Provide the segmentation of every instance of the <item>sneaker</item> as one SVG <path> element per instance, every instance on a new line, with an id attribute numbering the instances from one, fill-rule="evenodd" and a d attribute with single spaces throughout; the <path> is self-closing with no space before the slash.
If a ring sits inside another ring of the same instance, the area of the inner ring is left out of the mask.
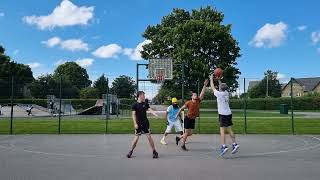
<path id="1" fill-rule="evenodd" d="M 153 151 L 153 158 L 156 159 L 158 158 L 158 153 L 155 151 Z"/>
<path id="2" fill-rule="evenodd" d="M 162 145 L 167 145 L 167 144 L 164 139 L 161 139 L 160 142 Z"/>
<path id="3" fill-rule="evenodd" d="M 188 151 L 188 150 L 185 145 L 182 145 L 181 147 L 183 151 Z"/>
<path id="4" fill-rule="evenodd" d="M 220 155 L 222 156 L 229 150 L 227 146 L 221 146 L 221 151 Z"/>
<path id="5" fill-rule="evenodd" d="M 232 153 L 233 154 L 237 153 L 238 149 L 239 149 L 239 145 L 237 144 L 232 144 L 232 148 L 233 146 L 231 154 Z"/>
<path id="6" fill-rule="evenodd" d="M 130 152 L 129 150 L 129 152 L 126 156 L 128 157 L 126 158 L 131 158 L 133 153 L 132 149 Z"/>
<path id="7" fill-rule="evenodd" d="M 176 143 L 177 147 L 181 138 L 177 137 L 176 138 Z"/>

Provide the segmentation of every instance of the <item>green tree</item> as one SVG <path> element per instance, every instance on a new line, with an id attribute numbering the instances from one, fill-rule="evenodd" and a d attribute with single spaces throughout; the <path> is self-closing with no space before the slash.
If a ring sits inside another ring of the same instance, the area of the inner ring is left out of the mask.
<path id="1" fill-rule="evenodd" d="M 210 69 L 218 67 L 222 68 L 224 71 L 224 80 L 233 92 L 238 86 L 237 80 L 240 74 L 240 70 L 236 67 L 237 63 L 236 61 L 240 54 L 240 49 L 237 42 L 231 34 L 231 24 L 222 25 L 224 14 L 209 6 L 205 8 L 195 9 L 190 12 L 183 9 L 175 9 L 169 14 L 163 17 L 161 23 L 153 26 L 148 26 L 143 34 L 144 39 L 151 40 L 151 43 L 144 45 L 141 54 L 144 59 L 148 59 L 162 57 L 172 57 L 174 64 L 184 64 L 185 80 L 185 86 L 187 91 L 197 89 L 197 81 L 199 78 L 201 83 L 207 78 L 212 71 Z M 173 82 L 179 84 L 178 87 L 181 88 L 182 71 L 180 66 L 174 66 L 174 75 Z"/>
<path id="2" fill-rule="evenodd" d="M 32 96 L 36 98 L 46 98 L 48 94 L 49 95 L 55 95 L 56 97 L 60 97 L 60 79 L 56 79 L 52 77 L 54 76 L 50 74 L 46 74 L 48 75 L 43 75 L 39 77 L 30 84 L 29 87 Z M 61 92 L 62 98 L 79 98 L 79 89 L 73 86 L 72 86 L 70 82 L 66 80 L 62 80 L 64 81 L 61 81 Z"/>
<path id="3" fill-rule="evenodd" d="M 123 75 L 121 75 L 121 76 L 115 79 L 112 83 L 111 91 L 113 95 L 114 94 L 118 96 L 118 98 L 131 98 L 134 96 L 135 88 L 135 82 L 131 79 L 133 78 Z"/>
<path id="4" fill-rule="evenodd" d="M 108 84 L 108 82 L 104 75 L 104 74 L 98 78 L 93 84 L 93 87 L 99 90 L 100 97 L 103 95 L 101 94 L 105 94 L 107 93 L 109 89 Z"/>
<path id="5" fill-rule="evenodd" d="M 98 89 L 91 87 L 88 87 L 81 89 L 80 94 L 80 98 L 83 99 L 93 99 L 100 98 L 100 91 Z"/>
<path id="6" fill-rule="evenodd" d="M 268 90 L 268 97 L 281 97 L 281 85 L 277 77 L 278 76 L 278 72 L 274 72 L 270 70 L 264 73 L 265 76 L 262 81 L 261 81 L 255 86 L 251 88 L 248 92 L 249 97 L 252 98 L 262 98 L 267 96 L 267 88 Z M 268 89 L 267 87 L 268 85 Z"/>
<path id="7" fill-rule="evenodd" d="M 90 86 L 92 82 L 89 80 L 89 76 L 87 73 L 86 69 L 83 68 L 76 63 L 74 62 L 67 62 L 63 64 L 58 66 L 54 72 L 54 73 L 53 77 L 58 80 L 60 77 L 60 76 L 64 77 L 61 79 L 65 80 L 70 81 L 71 85 L 74 86 L 79 89 L 85 88 Z"/>
<path id="8" fill-rule="evenodd" d="M 17 63 L 11 60 L 10 56 L 5 55 L 5 50 L 1 45 L 0 47 L 0 97 L 2 98 L 6 98 L 10 97 L 11 93 L 11 77 L 13 77 L 14 83 L 14 97 L 17 98 L 23 97 L 23 93 L 26 85 L 30 83 L 34 80 L 33 75 L 33 74 L 30 67 L 26 65 Z"/>

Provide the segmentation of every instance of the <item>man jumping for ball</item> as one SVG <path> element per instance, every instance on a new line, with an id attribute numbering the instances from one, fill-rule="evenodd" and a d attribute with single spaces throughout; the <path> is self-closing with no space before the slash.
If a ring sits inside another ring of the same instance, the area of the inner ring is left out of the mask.
<path id="1" fill-rule="evenodd" d="M 238 151 L 239 147 L 239 146 L 236 142 L 235 135 L 232 129 L 232 124 L 233 126 L 232 119 L 232 113 L 229 106 L 229 94 L 227 90 L 227 85 L 219 80 L 220 84 L 219 92 L 215 87 L 213 77 L 211 74 L 210 79 L 211 88 L 213 92 L 217 99 L 217 104 L 219 117 L 220 129 L 221 152 L 221 156 L 223 155 L 229 150 L 225 143 L 225 133 L 229 132 L 230 137 L 233 143 L 232 144 L 232 154 L 236 153 Z"/>
<path id="2" fill-rule="evenodd" d="M 177 137 L 176 142 L 177 146 L 180 139 L 182 139 L 182 147 L 181 145 L 182 150 L 187 151 L 185 144 L 187 137 L 192 135 L 192 129 L 196 128 L 195 127 L 195 118 L 199 116 L 200 106 L 201 100 L 203 99 L 205 92 L 206 87 L 208 84 L 208 80 L 205 80 L 204 85 L 201 92 L 199 98 L 197 94 L 198 93 L 192 92 L 192 99 L 186 102 L 180 109 L 176 116 L 177 119 L 180 112 L 187 108 L 188 110 L 188 112 L 184 120 L 184 125 L 185 131 L 181 138 L 178 138 Z"/>

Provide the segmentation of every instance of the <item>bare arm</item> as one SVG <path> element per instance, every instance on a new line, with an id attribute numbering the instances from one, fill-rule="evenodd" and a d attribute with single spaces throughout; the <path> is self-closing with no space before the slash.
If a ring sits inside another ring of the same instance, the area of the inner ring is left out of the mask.
<path id="1" fill-rule="evenodd" d="M 149 108 L 148 111 L 152 114 L 157 117 L 159 117 L 152 108 Z"/>
<path id="2" fill-rule="evenodd" d="M 183 105 L 179 110 L 177 114 L 176 113 L 176 117 L 177 119 L 180 114 L 182 110 L 183 111 L 186 107 L 186 105 Z"/>
<path id="3" fill-rule="evenodd" d="M 216 90 L 213 79 L 213 75 L 211 75 L 210 78 L 210 85 L 213 92 L 215 91 L 213 90 Z"/>
<path id="4" fill-rule="evenodd" d="M 206 79 L 204 83 L 204 85 L 201 91 L 200 95 L 199 99 L 200 98 L 201 101 L 204 97 L 205 92 L 206 88 L 206 87 L 208 84 L 208 80 Z"/>
<path id="5" fill-rule="evenodd" d="M 132 111 L 132 117 L 135 130 L 136 129 L 138 129 L 138 127 L 136 119 L 136 111 Z"/>

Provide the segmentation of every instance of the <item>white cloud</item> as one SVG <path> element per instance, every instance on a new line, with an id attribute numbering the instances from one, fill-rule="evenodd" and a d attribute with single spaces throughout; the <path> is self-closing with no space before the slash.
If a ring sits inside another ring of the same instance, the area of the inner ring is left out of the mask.
<path id="1" fill-rule="evenodd" d="M 277 79 L 283 79 L 287 77 L 285 74 L 278 73 L 277 75 Z"/>
<path id="2" fill-rule="evenodd" d="M 92 65 L 94 61 L 94 59 L 88 58 L 82 58 L 84 59 L 71 60 L 67 60 L 61 59 L 55 62 L 54 65 L 56 67 L 63 64 L 67 62 L 76 62 L 79 66 L 84 67 L 82 68 L 88 67 Z"/>
<path id="3" fill-rule="evenodd" d="M 42 41 L 43 44 L 46 44 L 47 47 L 53 47 L 61 43 L 61 39 L 58 37 L 54 37 L 52 38 L 51 38 L 46 41 Z"/>
<path id="4" fill-rule="evenodd" d="M 67 0 L 63 0 L 60 5 L 55 8 L 52 12 L 52 13 L 48 15 L 36 16 L 35 15 L 23 17 L 23 21 L 31 25 L 36 25 L 39 29 L 43 30 L 48 29 L 52 29 L 56 27 L 60 27 L 78 25 L 87 25 L 90 19 L 92 19 L 94 15 L 93 13 L 94 9 L 94 7 L 89 7 L 83 6 L 79 7 L 72 3 L 71 1 Z"/>
<path id="5" fill-rule="evenodd" d="M 144 50 L 143 49 L 143 45 L 151 43 L 151 40 L 144 40 L 144 41 L 138 44 L 135 49 L 129 48 L 125 48 L 123 52 L 126 55 L 131 59 L 134 60 L 142 60 L 140 51 Z"/>
<path id="6" fill-rule="evenodd" d="M 122 52 L 122 47 L 116 44 L 111 44 L 103 46 L 102 46 L 95 50 L 92 54 L 97 57 L 102 58 L 113 58 L 117 57 L 118 54 Z"/>
<path id="7" fill-rule="evenodd" d="M 65 60 L 59 59 L 61 60 L 59 60 L 54 63 L 54 67 L 55 65 L 56 67 L 69 61 Z"/>
<path id="8" fill-rule="evenodd" d="M 37 62 L 34 62 L 26 64 L 32 69 L 35 69 L 40 67 L 41 65 L 41 64 Z"/>
<path id="9" fill-rule="evenodd" d="M 249 44 L 254 46 L 258 48 L 264 47 L 271 48 L 278 47 L 285 41 L 287 34 L 288 25 L 282 22 L 280 22 L 276 24 L 270 24 L 268 23 L 266 24 L 258 30 L 255 36 Z"/>
<path id="10" fill-rule="evenodd" d="M 75 61 L 77 64 L 84 68 L 87 67 L 91 66 L 93 64 L 94 60 L 94 59 L 89 58 L 85 58 L 83 59 L 79 59 Z"/>
<path id="11" fill-rule="evenodd" d="M 43 44 L 46 44 L 47 47 L 53 47 L 58 45 L 63 49 L 73 51 L 82 51 L 80 50 L 88 51 L 89 49 L 88 44 L 84 42 L 80 39 L 76 39 L 60 40 L 62 39 L 58 37 L 55 37 L 51 38 L 46 41 L 42 41 Z"/>
<path id="12" fill-rule="evenodd" d="M 298 26 L 297 28 L 299 31 L 303 31 L 307 29 L 307 26 L 303 25 L 302 26 Z"/>
<path id="13" fill-rule="evenodd" d="M 320 32 L 312 32 L 311 37 L 312 42 L 315 44 L 318 44 L 316 43 L 320 42 Z"/>
<path id="14" fill-rule="evenodd" d="M 4 17 L 5 15 L 5 13 L 1 12 L 0 13 L 0 17 Z"/>
<path id="15" fill-rule="evenodd" d="M 60 44 L 62 49 L 64 49 L 72 51 L 78 51 L 82 50 L 87 51 L 89 50 L 88 45 L 88 44 L 83 42 L 82 40 L 78 39 L 70 39 L 68 40 L 62 41 Z"/>

